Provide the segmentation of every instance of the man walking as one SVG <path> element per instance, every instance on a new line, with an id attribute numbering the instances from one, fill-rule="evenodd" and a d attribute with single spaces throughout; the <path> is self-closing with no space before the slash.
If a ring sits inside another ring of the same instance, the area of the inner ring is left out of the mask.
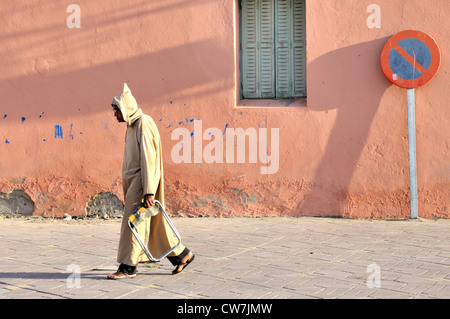
<path id="1" fill-rule="evenodd" d="M 145 207 L 156 205 L 153 200 L 157 199 L 164 207 L 164 184 L 162 150 L 159 132 L 155 123 L 151 117 L 143 113 L 125 82 L 123 92 L 113 99 L 112 105 L 116 119 L 120 122 L 125 122 L 127 126 L 122 173 L 122 177 L 125 205 L 121 228 L 117 260 L 120 264 L 117 272 L 106 275 L 108 279 L 119 279 L 136 276 L 137 263 L 150 261 L 128 227 L 128 218 L 143 201 Z M 178 241 L 162 214 L 157 214 L 138 226 L 137 232 L 148 248 L 153 256 L 159 256 L 174 246 Z M 187 248 L 181 244 L 172 252 L 167 257 L 176 268 L 172 271 L 172 274 L 180 273 L 188 264 L 194 260 L 195 255 Z"/>

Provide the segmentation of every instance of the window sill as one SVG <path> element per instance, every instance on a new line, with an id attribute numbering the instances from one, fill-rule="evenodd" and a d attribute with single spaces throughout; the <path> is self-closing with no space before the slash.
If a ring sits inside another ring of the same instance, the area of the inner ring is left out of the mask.
<path id="1" fill-rule="evenodd" d="M 250 108 L 254 107 L 255 108 L 262 107 L 266 108 L 271 107 L 307 107 L 307 98 L 292 98 L 290 99 L 243 99 L 238 101 L 236 107 L 239 108 L 246 108 L 246 107 Z"/>

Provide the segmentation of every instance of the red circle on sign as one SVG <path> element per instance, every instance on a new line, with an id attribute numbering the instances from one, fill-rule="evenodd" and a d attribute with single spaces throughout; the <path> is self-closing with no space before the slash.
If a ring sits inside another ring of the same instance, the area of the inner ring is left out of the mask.
<path id="1" fill-rule="evenodd" d="M 381 65 L 383 72 L 389 81 L 400 87 L 410 89 L 419 87 L 424 85 L 431 81 L 437 73 L 440 67 L 441 59 L 439 47 L 433 38 L 425 33 L 420 31 L 411 30 L 407 30 L 398 33 L 389 39 L 386 43 L 381 54 Z M 416 79 L 411 80 L 400 78 L 391 68 L 389 61 L 390 54 L 393 49 L 403 52 L 399 53 L 409 62 L 414 65 L 421 65 L 414 61 L 414 57 L 411 56 L 399 47 L 398 42 L 406 39 L 416 39 L 421 41 L 429 48 L 431 55 L 431 63 L 428 69 L 426 70 L 422 68 L 422 76 Z"/>

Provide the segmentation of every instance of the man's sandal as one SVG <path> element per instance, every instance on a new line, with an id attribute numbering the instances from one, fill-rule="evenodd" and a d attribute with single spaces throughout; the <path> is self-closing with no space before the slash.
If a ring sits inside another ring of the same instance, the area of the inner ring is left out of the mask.
<path id="1" fill-rule="evenodd" d="M 120 271 L 116 271 L 118 272 L 112 273 L 107 275 L 107 279 L 115 279 L 113 280 L 119 279 L 132 278 L 136 277 L 136 273 L 132 274 L 128 274 Z"/>
<path id="2" fill-rule="evenodd" d="M 193 254 L 191 258 L 185 263 L 181 263 L 176 266 L 176 267 L 172 272 L 173 275 L 180 273 L 194 260 L 195 256 L 195 254 Z"/>

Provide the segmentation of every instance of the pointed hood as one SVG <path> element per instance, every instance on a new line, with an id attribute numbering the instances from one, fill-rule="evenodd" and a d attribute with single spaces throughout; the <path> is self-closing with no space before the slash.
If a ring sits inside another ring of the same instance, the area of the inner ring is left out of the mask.
<path id="1" fill-rule="evenodd" d="M 112 102 L 113 105 L 117 105 L 121 111 L 123 118 L 130 127 L 136 120 L 142 116 L 142 110 L 138 106 L 136 101 L 126 83 L 124 83 L 123 92 L 115 97 Z"/>

